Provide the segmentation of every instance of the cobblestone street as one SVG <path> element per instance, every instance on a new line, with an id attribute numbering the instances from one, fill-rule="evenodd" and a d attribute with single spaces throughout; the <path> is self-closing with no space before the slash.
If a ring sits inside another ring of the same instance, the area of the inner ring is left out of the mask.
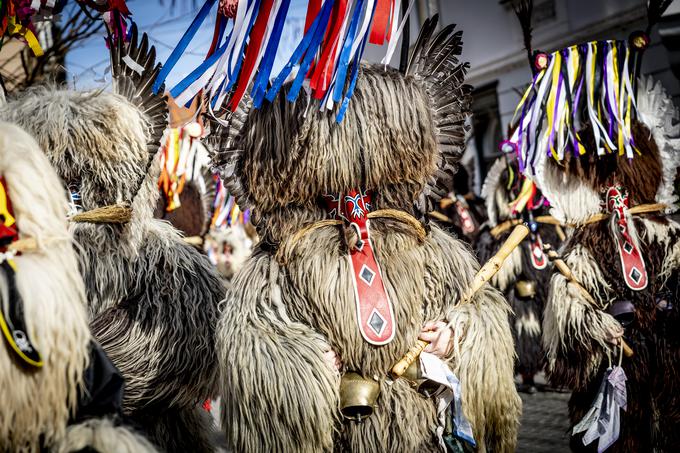
<path id="1" fill-rule="evenodd" d="M 556 453 L 569 452 L 569 439 L 567 433 L 569 427 L 567 405 L 570 394 L 551 391 L 543 391 L 533 394 L 520 393 L 523 403 L 523 411 L 517 449 L 518 453 L 541 453 L 545 452 Z"/>

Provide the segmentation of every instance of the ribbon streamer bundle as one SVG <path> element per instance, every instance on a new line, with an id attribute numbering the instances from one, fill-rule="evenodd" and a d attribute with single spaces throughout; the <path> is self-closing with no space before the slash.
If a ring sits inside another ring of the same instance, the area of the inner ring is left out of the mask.
<path id="1" fill-rule="evenodd" d="M 277 75 L 273 74 L 273 66 L 281 41 L 284 24 L 288 16 L 291 0 L 239 0 L 235 6 L 232 1 L 220 2 L 212 45 L 204 62 L 170 91 L 180 105 L 188 104 L 201 92 L 208 93 L 210 112 L 220 112 L 225 105 L 233 112 L 249 88 L 254 107 L 259 108 L 265 99 L 271 102 L 297 67 L 297 71 L 287 96 L 288 100 L 293 101 L 297 98 L 304 83 L 310 90 L 311 96 L 320 101 L 320 110 L 331 109 L 340 103 L 336 121 L 341 121 L 354 90 L 362 55 L 367 43 L 383 44 L 388 41 L 388 54 L 384 60 L 385 64 L 389 63 L 404 25 L 404 20 L 399 21 L 401 0 L 309 0 L 304 36 L 286 64 Z M 157 92 L 191 42 L 217 1 L 207 0 L 176 47 L 160 73 L 154 88 Z"/>
<path id="2" fill-rule="evenodd" d="M 127 43 L 127 20 L 132 14 L 126 4 L 126 0 L 78 0 L 79 3 L 95 10 L 102 14 L 102 18 L 113 37 L 114 43 L 121 35 Z"/>
<path id="3" fill-rule="evenodd" d="M 63 8 L 66 2 L 53 0 L 0 0 L 0 36 L 18 37 L 23 39 L 36 57 L 43 56 L 43 50 L 39 41 L 36 35 L 35 23 L 39 15 L 45 16 L 53 14 L 58 14 Z"/>
<path id="4" fill-rule="evenodd" d="M 211 230 L 230 227 L 236 224 L 246 225 L 250 220 L 250 209 L 242 211 L 239 207 L 234 196 L 230 194 L 218 176 L 215 176 L 216 194 L 213 204 L 214 211 L 211 222 Z"/>
<path id="5" fill-rule="evenodd" d="M 639 55 L 644 48 L 633 41 L 611 41 L 591 42 L 554 52 L 549 57 L 546 67 L 537 72 L 517 107 L 513 123 L 519 118 L 518 126 L 512 141 L 517 144 L 520 170 L 531 175 L 543 157 L 550 156 L 560 162 L 568 151 L 577 156 L 585 154 L 586 150 L 577 131 L 588 121 L 592 125 L 597 155 L 616 152 L 632 159 L 637 152 L 631 128 L 632 119 L 636 112 L 636 104 L 634 87 L 635 69 Z"/>
<path id="6" fill-rule="evenodd" d="M 162 140 L 161 155 L 161 172 L 158 183 L 159 187 L 165 196 L 167 213 L 181 207 L 180 196 L 186 182 L 194 180 L 200 171 L 201 165 L 205 163 L 199 161 L 198 152 L 201 146 L 200 139 L 203 133 L 203 128 L 197 123 L 191 123 L 183 127 L 167 129 Z"/>
<path id="7" fill-rule="evenodd" d="M 44 56 L 44 51 L 37 36 L 36 23 L 53 19 L 57 15 L 61 13 L 69 0 L 0 0 L 0 49 L 2 45 L 3 36 L 20 38 L 24 40 L 36 57 Z M 125 0 L 76 0 L 83 7 L 88 7 L 101 13 L 104 21 L 116 40 L 119 35 L 125 37 L 127 33 L 126 21 L 131 15 Z"/>

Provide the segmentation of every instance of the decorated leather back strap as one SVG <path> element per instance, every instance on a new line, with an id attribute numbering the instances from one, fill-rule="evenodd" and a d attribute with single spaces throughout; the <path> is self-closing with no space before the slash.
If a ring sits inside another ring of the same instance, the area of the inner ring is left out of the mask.
<path id="1" fill-rule="evenodd" d="M 621 187 L 617 186 L 613 186 L 608 189 L 606 196 L 606 206 L 616 222 L 613 233 L 615 242 L 616 242 L 625 283 L 631 289 L 635 291 L 640 291 L 646 288 L 648 284 L 648 275 L 642 253 L 638 246 L 637 242 L 631 233 L 629 222 L 630 216 L 630 211 L 628 208 L 629 200 L 627 192 Z"/>
<path id="2" fill-rule="evenodd" d="M 392 303 L 385 287 L 380 267 L 372 244 L 369 226 L 368 213 L 370 209 L 371 194 L 360 190 L 351 190 L 344 194 L 325 196 L 330 213 L 345 221 L 349 227 L 355 230 L 357 234 L 357 242 L 351 246 L 348 256 L 352 272 L 352 280 L 354 288 L 356 307 L 356 317 L 358 328 L 364 340 L 373 345 L 385 345 L 392 341 L 396 332 L 396 325 Z"/>
<path id="3" fill-rule="evenodd" d="M 0 329 L 6 341 L 21 362 L 33 368 L 39 368 L 43 366 L 42 358 L 28 332 L 25 317 L 23 299 L 16 285 L 16 278 L 17 266 L 13 259 L 18 252 L 10 246 L 18 239 L 18 231 L 5 179 L 0 177 L 0 271 L 4 276 L 7 288 L 7 301 L 1 301 L 0 306 Z"/>
<path id="4" fill-rule="evenodd" d="M 7 303 L 3 303 L 0 312 L 0 328 L 6 341 L 22 362 L 34 368 L 40 368 L 44 365 L 41 356 L 30 336 L 26 325 L 23 299 L 16 286 L 16 266 L 11 259 L 5 258 L 0 265 L 0 271 L 4 274 L 7 285 L 8 293 L 8 299 Z"/>
<path id="5" fill-rule="evenodd" d="M 543 243 L 540 235 L 537 231 L 531 235 L 531 237 L 528 246 L 530 253 L 531 262 L 533 267 L 538 270 L 542 270 L 546 268 L 548 263 L 548 259 L 543 251 Z"/>

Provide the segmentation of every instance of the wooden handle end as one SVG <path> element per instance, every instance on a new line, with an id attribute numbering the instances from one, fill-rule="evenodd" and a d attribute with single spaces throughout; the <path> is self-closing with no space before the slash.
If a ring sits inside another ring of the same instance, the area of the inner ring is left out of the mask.
<path id="1" fill-rule="evenodd" d="M 406 371 L 411 364 L 417 360 L 421 352 L 426 348 L 429 343 L 422 340 L 418 340 L 416 344 L 407 352 L 401 360 L 394 365 L 391 371 L 393 377 L 398 378 L 402 376 Z"/>

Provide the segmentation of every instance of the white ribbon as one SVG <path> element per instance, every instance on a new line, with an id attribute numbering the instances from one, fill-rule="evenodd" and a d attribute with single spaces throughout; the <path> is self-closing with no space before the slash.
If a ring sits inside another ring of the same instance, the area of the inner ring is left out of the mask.
<path id="1" fill-rule="evenodd" d="M 395 27 L 399 13 L 401 0 L 396 0 L 395 5 L 394 16 L 392 22 L 392 27 L 391 36 L 385 57 L 381 60 L 381 64 L 387 66 L 391 61 L 402 33 L 415 1 L 416 0 L 411 0 L 407 9 L 399 24 L 399 28 L 395 31 Z"/>

